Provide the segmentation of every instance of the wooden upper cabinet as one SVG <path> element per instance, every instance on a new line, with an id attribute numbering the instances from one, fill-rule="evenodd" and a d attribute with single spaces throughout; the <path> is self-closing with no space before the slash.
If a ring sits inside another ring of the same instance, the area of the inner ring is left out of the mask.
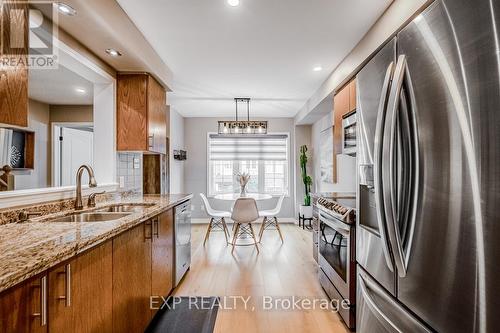
<path id="1" fill-rule="evenodd" d="M 118 74 L 117 79 L 117 150 L 122 151 L 141 151 L 166 154 L 167 122 L 166 91 L 151 75 L 141 73 L 139 74 Z"/>
<path id="2" fill-rule="evenodd" d="M 152 296 L 168 296 L 173 288 L 174 237 L 173 228 L 174 219 L 173 214 L 173 208 L 153 219 L 153 230 L 152 255 Z"/>
<path id="3" fill-rule="evenodd" d="M 352 111 L 356 109 L 356 79 L 353 79 L 349 84 L 349 111 Z"/>
<path id="4" fill-rule="evenodd" d="M 151 241 L 153 233 L 151 221 L 147 221 L 136 227 L 127 231 L 113 239 L 113 332 L 144 332 L 151 319 L 150 301 L 151 291 Z"/>
<path id="5" fill-rule="evenodd" d="M 354 79 L 341 89 L 337 93 L 334 97 L 333 124 L 333 129 L 334 133 L 333 138 L 333 182 L 336 183 L 338 178 L 337 175 L 337 155 L 342 153 L 342 137 L 343 133 L 342 122 L 343 116 L 351 112 L 356 109 L 356 81 Z"/>
<path id="6" fill-rule="evenodd" d="M 46 333 L 48 325 L 47 322 L 48 315 L 47 306 L 47 291 L 48 283 L 46 274 L 41 276 L 31 279 L 5 292 L 0 295 L 0 332 L 38 333 Z"/>
<path id="7" fill-rule="evenodd" d="M 0 123 L 2 123 L 24 127 L 28 127 L 28 70 L 26 66 L 17 66 L 3 65 L 0 69 Z M 23 3 L 3 2 L 3 7 L 2 16 L 0 22 L 4 22 L 3 26 L 3 40 L 2 47 L 0 54 L 12 59 L 16 59 L 24 57 L 28 52 L 28 22 L 29 24 L 27 5 Z M 16 38 L 9 38 L 11 26 L 15 26 L 25 32 L 24 35 L 20 35 L 21 41 Z M 16 43 L 15 47 L 11 48 L 11 42 Z M 22 9 L 18 11 L 10 11 L 16 9 Z M 8 15 L 12 15 L 9 20 Z"/>

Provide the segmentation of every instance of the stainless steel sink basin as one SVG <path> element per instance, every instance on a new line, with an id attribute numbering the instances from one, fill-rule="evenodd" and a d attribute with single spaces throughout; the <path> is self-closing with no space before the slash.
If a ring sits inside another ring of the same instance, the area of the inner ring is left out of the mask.
<path id="1" fill-rule="evenodd" d="M 117 213 L 111 213 L 91 212 L 86 213 L 80 213 L 62 217 L 51 220 L 48 222 L 73 222 L 77 223 L 88 222 L 101 222 L 112 221 L 117 220 L 131 214 L 130 212 L 126 213 L 125 212 Z"/>
<path id="2" fill-rule="evenodd" d="M 96 212 L 131 212 L 129 213 L 139 212 L 143 211 L 143 210 L 153 206 L 155 204 L 117 204 L 119 205 L 114 205 L 96 210 Z"/>

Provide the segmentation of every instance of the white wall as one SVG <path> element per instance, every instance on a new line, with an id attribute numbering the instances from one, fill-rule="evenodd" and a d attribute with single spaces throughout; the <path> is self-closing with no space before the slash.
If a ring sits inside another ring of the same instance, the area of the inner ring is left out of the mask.
<path id="1" fill-rule="evenodd" d="M 207 159 L 207 133 L 217 131 L 217 118 L 184 118 L 185 144 L 187 152 L 187 159 L 185 162 L 185 169 L 184 188 L 185 192 L 194 194 L 193 204 L 194 208 L 193 213 L 193 218 L 201 218 L 206 217 L 199 194 L 200 193 L 207 193 L 207 172 L 208 168 Z M 269 121 L 269 132 L 286 132 L 290 134 L 290 148 L 289 155 L 290 161 L 289 180 L 290 196 L 285 198 L 280 216 L 283 218 L 294 218 L 296 200 L 295 197 L 295 166 L 294 162 L 296 158 L 294 143 L 295 141 L 295 128 L 293 118 L 268 118 L 270 119 L 259 119 Z M 230 203 L 218 200 L 209 199 L 215 209 L 230 210 Z M 276 204 L 277 198 L 264 201 L 258 203 L 260 209 L 272 209 Z"/>
<path id="2" fill-rule="evenodd" d="M 170 108 L 170 152 L 169 150 L 170 158 L 170 193 L 184 193 L 184 177 L 185 175 L 184 168 L 186 161 L 175 160 L 173 154 L 173 150 L 185 150 L 184 138 L 185 134 L 184 129 L 184 118 L 176 111 L 172 108 Z"/>
<path id="3" fill-rule="evenodd" d="M 18 190 L 43 188 L 48 187 L 50 183 L 49 180 L 49 123 L 50 116 L 49 109 L 49 105 L 36 101 L 30 99 L 28 106 L 28 129 L 29 129 L 35 132 L 35 143 L 34 170 L 18 171 L 13 172 L 15 175 L 15 189 Z"/>
<path id="4" fill-rule="evenodd" d="M 337 162 L 338 182 L 334 184 L 330 183 L 322 182 L 320 178 L 320 164 L 321 152 L 319 148 L 320 146 L 320 133 L 324 130 L 331 130 L 332 125 L 331 113 L 330 113 L 312 125 L 312 139 L 314 174 L 317 176 L 314 178 L 315 192 L 356 192 L 356 158 L 346 155 L 337 155 Z"/>

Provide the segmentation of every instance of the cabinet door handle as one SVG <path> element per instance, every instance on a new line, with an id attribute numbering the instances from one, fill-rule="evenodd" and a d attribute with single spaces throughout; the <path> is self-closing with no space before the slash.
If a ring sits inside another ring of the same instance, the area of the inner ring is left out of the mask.
<path id="1" fill-rule="evenodd" d="M 157 217 L 153 222 L 156 227 L 156 230 L 153 235 L 157 237 L 155 238 L 159 238 L 159 229 L 160 227 L 159 220 Z"/>
<path id="2" fill-rule="evenodd" d="M 65 300 L 65 306 L 70 308 L 71 304 L 71 264 L 67 264 L 65 267 L 65 271 L 63 272 L 58 272 L 58 274 L 64 274 L 65 276 L 65 295 L 60 296 L 59 295 L 57 299 L 61 300 Z"/>
<path id="3" fill-rule="evenodd" d="M 47 324 L 47 276 L 43 276 L 40 280 L 40 286 L 34 286 L 34 288 L 39 288 L 40 290 L 40 312 L 33 313 L 31 317 L 40 317 L 41 321 L 40 322 L 40 326 L 46 326 Z"/>
<path id="4" fill-rule="evenodd" d="M 152 240 L 153 233 L 152 222 L 151 220 L 144 222 L 144 236 L 145 240 Z M 147 229 L 147 228 L 148 226 L 150 231 L 148 236 Z"/>

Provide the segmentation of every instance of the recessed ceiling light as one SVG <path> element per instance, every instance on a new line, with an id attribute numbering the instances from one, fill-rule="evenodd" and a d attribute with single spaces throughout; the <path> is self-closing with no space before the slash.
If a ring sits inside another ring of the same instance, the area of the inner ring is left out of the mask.
<path id="1" fill-rule="evenodd" d="M 105 50 L 107 54 L 111 55 L 109 56 L 117 57 L 122 56 L 122 53 L 119 51 L 112 48 L 109 48 Z"/>
<path id="2" fill-rule="evenodd" d="M 85 94 L 86 92 L 86 90 L 82 88 L 75 88 L 75 91 L 81 94 Z"/>
<path id="3" fill-rule="evenodd" d="M 321 66 L 317 66 L 313 68 L 313 71 L 317 72 L 322 71 L 323 68 Z"/>
<path id="4" fill-rule="evenodd" d="M 60 13 L 61 13 L 68 16 L 73 16 L 77 13 L 75 9 L 69 5 L 66 4 L 61 2 L 57 2 L 56 5 Z"/>
<path id="5" fill-rule="evenodd" d="M 234 7 L 239 5 L 240 4 L 240 0 L 227 0 L 227 2 L 229 5 Z"/>

